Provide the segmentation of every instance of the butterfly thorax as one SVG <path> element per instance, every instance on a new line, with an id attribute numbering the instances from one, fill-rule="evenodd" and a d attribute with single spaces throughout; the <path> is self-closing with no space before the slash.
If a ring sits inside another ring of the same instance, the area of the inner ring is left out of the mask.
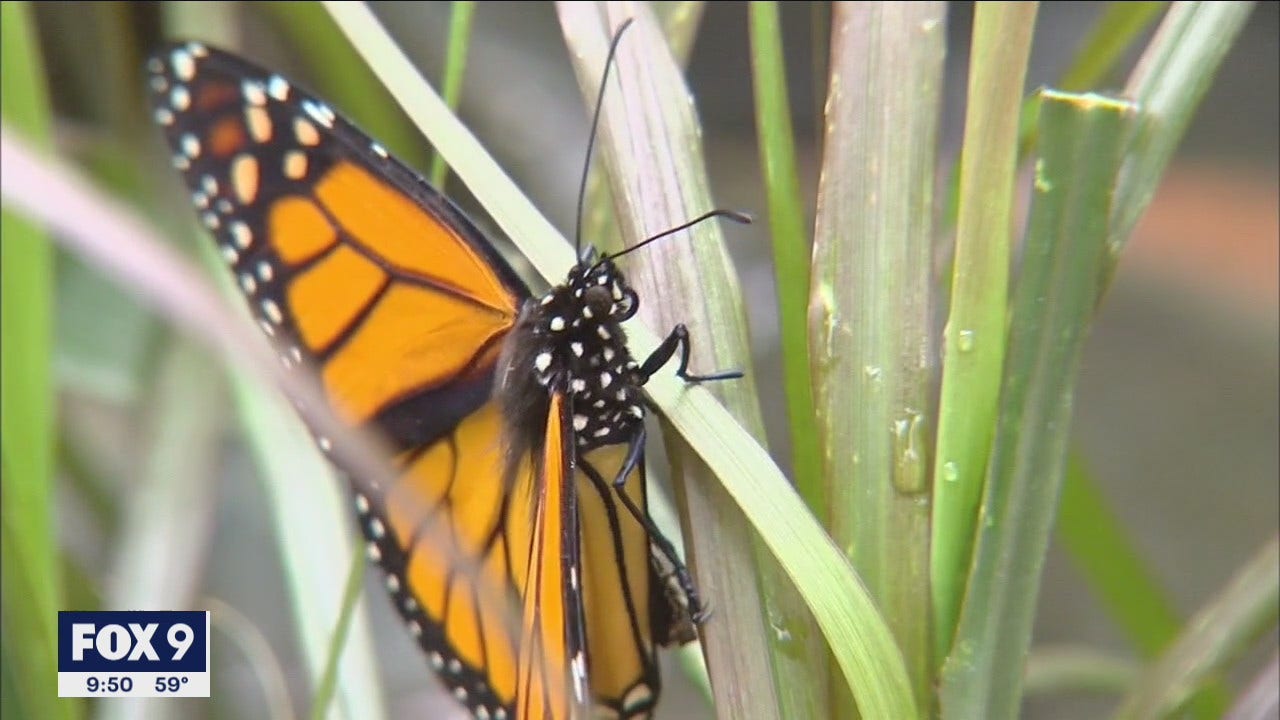
<path id="1" fill-rule="evenodd" d="M 629 440 L 644 417 L 638 365 L 628 351 L 621 323 L 635 315 L 639 299 L 610 259 L 597 260 L 590 253 L 570 270 L 566 282 L 527 302 L 509 338 L 500 367 L 499 394 L 511 422 L 508 442 L 517 453 L 537 441 L 543 422 L 529 422 L 538 417 L 544 418 L 551 394 L 560 392 L 568 398 L 573 433 L 579 452 Z"/>

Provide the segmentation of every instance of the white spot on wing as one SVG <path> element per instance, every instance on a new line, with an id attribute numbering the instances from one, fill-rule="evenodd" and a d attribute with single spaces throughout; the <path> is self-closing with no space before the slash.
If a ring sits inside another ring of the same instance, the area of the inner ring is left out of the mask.
<path id="1" fill-rule="evenodd" d="M 235 221 L 230 226 L 230 234 L 236 246 L 242 250 L 248 248 L 252 242 L 252 233 L 249 227 L 243 221 Z"/>
<path id="2" fill-rule="evenodd" d="M 290 89 L 289 83 L 285 79 L 278 75 L 273 75 L 268 79 L 267 92 L 274 98 L 279 101 L 285 101 L 288 97 Z"/>
<path id="3" fill-rule="evenodd" d="M 309 99 L 302 101 L 302 108 L 312 119 L 325 128 L 332 128 L 335 120 L 335 112 L 325 104 Z"/>
<path id="4" fill-rule="evenodd" d="M 195 76 L 195 64 L 194 59 L 189 52 L 183 49 L 176 49 L 171 53 L 170 60 L 173 72 L 180 80 L 189 81 Z"/>
<path id="5" fill-rule="evenodd" d="M 172 108 L 177 111 L 182 112 L 190 108 L 191 98 L 188 89 L 183 85 L 175 85 L 170 92 L 169 101 Z"/>
<path id="6" fill-rule="evenodd" d="M 536 356 L 534 363 L 536 368 L 541 372 L 547 370 L 553 360 L 549 352 L 544 352 Z"/>
<path id="7" fill-rule="evenodd" d="M 246 79 L 242 83 L 242 93 L 246 102 L 252 106 L 261 106 L 266 104 L 266 93 L 265 88 L 260 81 Z"/>
<path id="8" fill-rule="evenodd" d="M 264 314 L 273 324 L 280 325 L 283 321 L 283 315 L 278 305 L 271 299 L 266 299 L 261 302 L 261 308 Z"/>

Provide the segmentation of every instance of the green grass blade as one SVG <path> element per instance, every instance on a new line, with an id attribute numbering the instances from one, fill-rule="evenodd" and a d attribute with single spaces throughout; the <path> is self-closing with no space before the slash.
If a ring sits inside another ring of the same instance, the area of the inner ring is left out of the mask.
<path id="1" fill-rule="evenodd" d="M 704 388 L 690 387 L 670 374 L 658 373 L 646 387 L 653 402 L 707 464 L 751 522 L 808 604 L 868 717 L 917 718 L 902 659 L 889 632 L 860 582 L 766 453 Z M 411 115 L 444 153 L 452 168 L 544 277 L 559 279 L 574 260 L 571 247 L 533 207 L 465 129 L 448 112 L 442 101 L 423 83 L 406 59 L 388 43 L 358 43 L 367 59 Z M 356 37 L 382 37 L 386 35 L 362 6 L 327 2 L 326 6 L 347 32 Z M 643 357 L 657 347 L 657 338 L 643 327 L 628 328 L 632 352 Z"/>
<path id="2" fill-rule="evenodd" d="M 824 481 L 827 527 L 863 578 L 894 633 L 910 672 L 916 703 L 923 709 L 933 705 L 929 548 L 930 383 L 933 219 L 933 189 L 945 41 L 945 5 L 941 3 L 880 4 L 868 3 L 834 7 L 830 87 L 826 106 L 824 152 L 818 196 L 809 332 L 826 477 Z M 852 715 L 846 698 L 837 697 L 839 717 Z"/>
<path id="3" fill-rule="evenodd" d="M 1006 321 L 1018 115 L 1037 6 L 1029 3 L 993 3 L 977 5 L 974 24 L 961 175 L 961 196 L 949 316 L 944 333 L 943 366 L 933 484 L 934 500 L 931 552 L 932 593 L 934 602 L 936 647 L 940 659 L 950 648 L 966 583 L 987 462 L 994 431 L 1006 337 Z"/>
<path id="4" fill-rule="evenodd" d="M 1129 156 L 1112 211 L 1110 240 L 1111 266 L 1107 271 L 1108 277 L 1133 228 L 1150 202 L 1166 167 L 1227 51 L 1233 43 L 1253 7 L 1252 2 L 1175 2 L 1171 8 L 1131 76 L 1125 90 L 1126 96 L 1134 99 L 1142 108 L 1142 118 L 1130 141 Z"/>
<path id="5" fill-rule="evenodd" d="M 1042 569 L 1065 468 L 1075 376 L 1097 292 L 1098 272 L 1106 253 L 1107 221 L 1126 136 L 1135 116 L 1133 105 L 1096 96 L 1043 91 L 1041 120 L 1042 148 L 1036 164 L 1035 190 L 1022 269 L 1014 297 L 998 427 L 991 458 L 971 574 L 952 651 L 942 669 L 941 700 L 944 718 L 1017 718 L 1021 702 L 1024 659 L 1029 646 Z"/>
<path id="6" fill-rule="evenodd" d="M 756 2 L 748 5 L 757 132 L 769 212 L 782 349 L 783 377 L 792 446 L 793 480 L 802 498 L 819 517 L 825 516 L 822 488 L 822 468 L 811 381 L 807 324 L 808 320 L 809 264 L 811 255 L 797 170 L 777 2 Z"/>
<path id="7" fill-rule="evenodd" d="M 446 56 L 441 93 L 445 103 L 452 111 L 457 109 L 461 92 L 476 2 L 457 0 L 451 4 L 451 11 Z M 435 187 L 443 189 L 447 174 L 447 166 L 442 156 L 437 151 L 432 158 L 429 176 L 430 181 Z"/>
<path id="8" fill-rule="evenodd" d="M 1228 585 L 1187 623 L 1183 633 L 1158 661 L 1148 668 L 1137 681 L 1115 716 L 1119 720 L 1134 720 L 1166 717 L 1176 712 L 1202 682 L 1213 673 L 1223 669 L 1265 631 L 1274 630 L 1280 617 L 1280 538 L 1273 538 L 1262 547 L 1237 573 Z"/>
<path id="9" fill-rule="evenodd" d="M 0 525 L 4 550 L 0 557 L 0 576 L 3 580 L 2 620 L 5 673 L 16 696 L 8 707 L 19 708 L 28 718 L 78 718 L 84 709 L 81 700 L 58 700 L 55 672 L 57 653 L 56 612 L 64 608 L 60 554 L 53 519 L 55 399 L 52 374 L 53 348 L 54 249 L 41 229 L 7 209 L 0 211 L 0 377 Z M 31 5 L 14 2 L 0 5 L 0 99 L 0 115 L 34 143 L 46 148 L 51 145 L 50 109 Z"/>
<path id="10" fill-rule="evenodd" d="M 358 545 L 353 554 L 342 596 L 342 604 L 330 646 L 330 651 L 319 680 L 316 685 L 310 716 L 313 720 L 324 720 L 328 715 L 328 711 L 336 690 L 343 651 L 356 614 L 356 606 L 361 596 L 363 578 L 366 567 L 366 550 Z M 372 710 L 366 710 L 371 716 L 376 712 Z"/>
<path id="11" fill-rule="evenodd" d="M 1077 696 L 1082 693 L 1117 696 L 1123 694 L 1137 676 L 1139 668 L 1133 661 L 1102 652 L 1092 648 L 1071 646 L 1032 647 L 1027 657 L 1025 673 L 1024 691 L 1027 696 L 1058 694 Z"/>

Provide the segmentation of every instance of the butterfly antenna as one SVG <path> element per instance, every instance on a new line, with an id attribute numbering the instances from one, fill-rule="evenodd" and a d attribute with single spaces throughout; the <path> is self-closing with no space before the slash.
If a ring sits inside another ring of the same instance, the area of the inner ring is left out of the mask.
<path id="1" fill-rule="evenodd" d="M 661 232 L 646 239 L 626 249 L 607 257 L 607 259 L 615 259 L 641 248 L 655 241 L 689 228 L 709 219 L 719 217 L 727 219 L 740 224 L 751 224 L 753 220 L 752 216 L 744 212 L 722 209 L 714 209 L 680 225 Z"/>
<path id="2" fill-rule="evenodd" d="M 575 232 L 575 256 L 581 258 L 581 232 L 582 228 L 586 188 L 593 149 L 595 142 L 610 70 L 613 64 L 619 42 L 624 32 L 633 23 L 633 18 L 629 18 L 621 24 L 613 35 L 605 64 L 595 105 L 578 196 Z"/>

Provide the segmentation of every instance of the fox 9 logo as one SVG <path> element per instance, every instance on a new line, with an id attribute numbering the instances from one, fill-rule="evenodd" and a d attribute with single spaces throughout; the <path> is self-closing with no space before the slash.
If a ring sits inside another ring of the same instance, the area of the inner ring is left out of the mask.
<path id="1" fill-rule="evenodd" d="M 172 672 L 201 673 L 207 671 L 208 649 L 208 625 L 206 612 L 152 611 L 102 611 L 98 612 L 59 612 L 59 672 Z"/>

